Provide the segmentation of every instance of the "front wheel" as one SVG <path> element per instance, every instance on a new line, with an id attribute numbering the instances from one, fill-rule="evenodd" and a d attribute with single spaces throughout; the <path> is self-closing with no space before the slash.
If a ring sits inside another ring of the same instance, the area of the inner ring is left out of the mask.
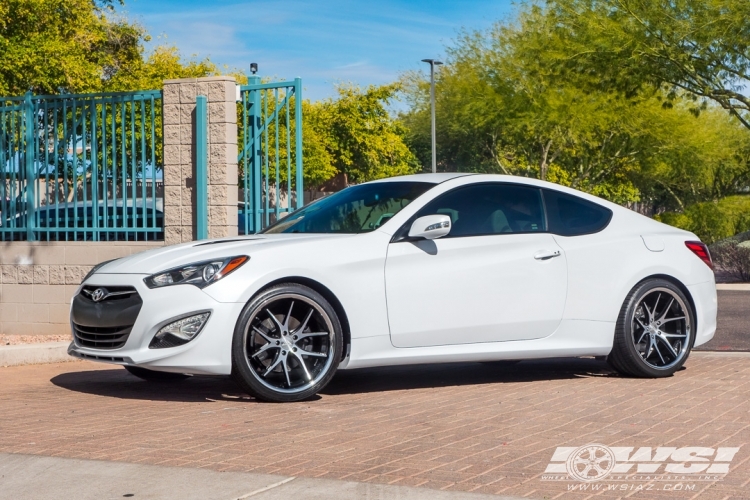
<path id="1" fill-rule="evenodd" d="M 343 339 L 342 327 L 333 308 L 325 298 L 311 288 L 293 283 L 275 285 L 263 291 L 245 306 L 235 329 L 232 352 L 234 380 L 245 390 L 260 400 L 275 402 L 289 402 L 303 400 L 315 394 L 326 386 L 334 375 L 341 358 Z"/>
<path id="2" fill-rule="evenodd" d="M 639 284 L 630 292 L 623 305 L 616 325 L 613 349 L 607 359 L 610 365 L 621 373 L 632 376 L 653 378 L 671 376 L 685 363 L 694 342 L 695 315 L 689 300 L 683 292 L 671 282 L 663 279 L 650 279 Z"/>

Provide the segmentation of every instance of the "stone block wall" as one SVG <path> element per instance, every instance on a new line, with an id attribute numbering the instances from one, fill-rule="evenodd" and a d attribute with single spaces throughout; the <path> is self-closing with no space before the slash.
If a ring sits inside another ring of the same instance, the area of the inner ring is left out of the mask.
<path id="1" fill-rule="evenodd" d="M 163 90 L 164 128 L 165 238 L 167 245 L 195 240 L 196 234 L 194 209 L 196 205 L 195 188 L 195 139 L 196 135 L 195 110 L 196 97 L 201 94 L 207 97 L 208 147 L 208 236 L 212 238 L 237 235 L 237 202 L 238 198 L 236 84 L 232 77 L 213 77 L 172 80 L 165 81 Z"/>
<path id="2" fill-rule="evenodd" d="M 0 335 L 66 335 L 70 333 L 69 318 L 69 304 L 82 279 L 95 264 L 164 245 L 159 242 L 13 242 L 0 244 Z"/>

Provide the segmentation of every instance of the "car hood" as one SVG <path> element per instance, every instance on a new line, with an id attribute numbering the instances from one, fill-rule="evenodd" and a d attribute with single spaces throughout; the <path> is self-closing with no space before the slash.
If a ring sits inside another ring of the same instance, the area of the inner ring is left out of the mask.
<path id="1" fill-rule="evenodd" d="M 300 245 L 301 249 L 304 243 L 329 239 L 349 238 L 356 235 L 350 234 L 259 234 L 210 240 L 196 241 L 154 249 L 135 254 L 112 261 L 97 270 L 97 274 L 144 274 L 148 275 L 169 269 L 196 262 L 239 255 L 248 255 L 252 257 L 253 252 L 283 245 Z"/>

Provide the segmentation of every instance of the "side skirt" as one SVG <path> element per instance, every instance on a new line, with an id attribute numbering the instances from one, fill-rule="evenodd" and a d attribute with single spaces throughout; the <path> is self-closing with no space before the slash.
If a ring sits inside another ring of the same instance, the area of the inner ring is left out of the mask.
<path id="1" fill-rule="evenodd" d="M 405 348 L 394 348 L 388 335 L 352 339 L 351 354 L 348 364 L 340 369 L 349 369 L 382 366 L 435 363 L 487 361 L 507 359 L 531 359 L 561 357 L 592 356 L 607 356 L 612 349 L 615 323 L 583 320 L 563 320 L 556 331 L 549 336 L 541 339 L 487 343 L 467 344 Z"/>

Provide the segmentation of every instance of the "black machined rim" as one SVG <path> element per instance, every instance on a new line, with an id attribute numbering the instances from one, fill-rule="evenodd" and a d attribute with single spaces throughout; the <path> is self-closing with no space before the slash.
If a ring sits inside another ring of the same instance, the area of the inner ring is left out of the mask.
<path id="1" fill-rule="evenodd" d="M 326 374 L 333 361 L 334 346 L 333 337 L 334 332 L 331 319 L 318 303 L 303 295 L 294 293 L 285 293 L 266 300 L 254 309 L 245 327 L 243 344 L 246 361 L 252 373 L 260 383 L 275 391 L 290 394 L 299 393 L 317 384 Z"/>
<path id="2" fill-rule="evenodd" d="M 682 361 L 688 351 L 692 334 L 689 310 L 682 298 L 676 293 L 668 288 L 659 287 L 651 290 L 642 297 L 634 309 L 631 321 L 632 340 L 636 350 L 646 364 L 654 369 L 665 370 L 673 367 Z"/>

